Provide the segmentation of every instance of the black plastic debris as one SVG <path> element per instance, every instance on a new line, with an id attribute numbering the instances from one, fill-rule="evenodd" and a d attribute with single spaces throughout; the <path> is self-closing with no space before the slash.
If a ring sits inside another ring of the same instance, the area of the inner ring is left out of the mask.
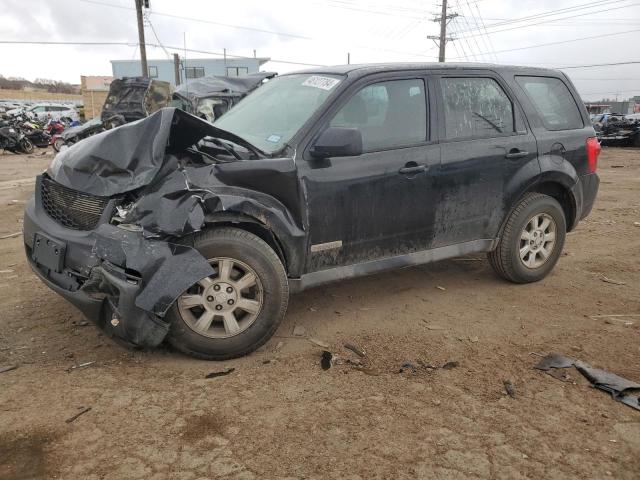
<path id="1" fill-rule="evenodd" d="M 88 406 L 90 407 L 80 407 L 80 411 L 76 414 L 69 418 L 64 421 L 67 423 L 71 423 L 81 416 L 82 415 L 90 411 L 91 411 L 92 407 Z"/>
<path id="2" fill-rule="evenodd" d="M 565 356 L 559 353 L 550 353 L 541 360 L 534 368 L 539 370 L 546 371 L 552 368 L 570 368 L 575 364 L 575 360 L 571 358 Z"/>
<path id="3" fill-rule="evenodd" d="M 417 370 L 417 366 L 411 362 L 406 362 L 401 365 L 401 367 L 398 373 L 402 373 L 406 371 L 409 371 L 414 372 Z"/>
<path id="4" fill-rule="evenodd" d="M 565 369 L 573 366 L 596 388 L 611 394 L 613 399 L 640 411 L 640 384 L 626 379 L 615 374 L 600 369 L 594 368 L 587 364 L 579 360 L 575 360 L 558 353 L 551 353 L 542 359 L 534 368 L 544 371 L 551 374 L 551 369 Z M 556 374 L 552 374 L 553 378 L 564 379 Z"/>
<path id="5" fill-rule="evenodd" d="M 18 367 L 15 365 L 11 365 L 9 366 L 1 366 L 0 369 L 0 373 L 3 373 L 14 370 Z"/>
<path id="6" fill-rule="evenodd" d="M 459 366 L 459 362 L 457 361 L 448 361 L 450 362 L 446 362 L 441 368 L 446 370 L 456 368 Z"/>
<path id="7" fill-rule="evenodd" d="M 576 369 L 592 383 L 594 387 L 611 394 L 613 399 L 640 411 L 640 384 L 626 379 L 615 374 L 602 370 L 594 368 L 584 362 L 578 361 L 575 364 Z"/>
<path id="8" fill-rule="evenodd" d="M 323 370 L 327 370 L 331 367 L 332 363 L 333 355 L 331 352 L 325 350 L 325 351 L 322 352 L 321 362 L 321 366 Z"/>
<path id="9" fill-rule="evenodd" d="M 216 372 L 212 372 L 206 375 L 205 378 L 208 379 L 215 378 L 228 375 L 234 371 L 236 369 L 232 367 L 228 367 L 221 371 Z"/>

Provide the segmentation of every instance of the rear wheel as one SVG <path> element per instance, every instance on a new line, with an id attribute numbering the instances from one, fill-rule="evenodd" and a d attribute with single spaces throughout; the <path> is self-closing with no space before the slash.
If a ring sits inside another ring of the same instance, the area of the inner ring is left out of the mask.
<path id="1" fill-rule="evenodd" d="M 61 149 L 65 142 L 62 138 L 56 138 L 53 143 L 53 147 L 56 152 L 60 152 Z"/>
<path id="2" fill-rule="evenodd" d="M 214 270 L 215 274 L 196 283 L 180 296 L 167 314 L 171 324 L 168 340 L 177 349 L 189 355 L 204 359 L 221 360 L 242 356 L 258 348 L 272 336 L 283 318 L 287 308 L 289 292 L 286 272 L 278 256 L 262 239 L 247 231 L 227 227 L 205 231 L 194 239 L 195 248 L 208 259 Z"/>
<path id="3" fill-rule="evenodd" d="M 546 277 L 556 264 L 563 249 L 566 233 L 566 219 L 561 205 L 552 197 L 538 193 L 527 193 L 508 218 L 503 234 L 496 249 L 488 254 L 489 262 L 498 275 L 515 283 L 528 283 L 538 281 Z"/>

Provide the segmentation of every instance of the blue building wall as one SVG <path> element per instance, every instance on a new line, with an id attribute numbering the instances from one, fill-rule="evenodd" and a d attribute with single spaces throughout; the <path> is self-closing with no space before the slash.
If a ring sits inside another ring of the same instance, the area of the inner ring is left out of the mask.
<path id="1" fill-rule="evenodd" d="M 259 58 L 195 59 L 181 59 L 181 83 L 185 82 L 185 66 L 191 74 L 205 74 L 202 76 L 236 76 L 248 73 L 258 72 L 261 65 L 267 62 L 269 58 Z M 165 59 L 155 60 L 150 58 L 147 62 L 150 72 L 150 77 L 169 82 L 175 86 L 174 64 L 172 60 Z M 119 78 L 141 76 L 141 62 L 137 60 L 111 60 L 113 76 Z M 157 73 L 157 77 L 152 75 Z"/>

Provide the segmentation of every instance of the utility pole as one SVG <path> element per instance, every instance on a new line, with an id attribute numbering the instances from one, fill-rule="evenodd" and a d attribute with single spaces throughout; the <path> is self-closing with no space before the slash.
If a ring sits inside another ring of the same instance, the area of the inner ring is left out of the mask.
<path id="1" fill-rule="evenodd" d="M 173 54 L 174 66 L 175 84 L 176 86 L 180 85 L 180 62 L 179 55 L 176 53 Z"/>
<path id="2" fill-rule="evenodd" d="M 143 9 L 143 1 L 146 8 L 149 8 L 149 1 L 147 0 L 135 0 L 136 8 L 138 29 L 140 50 L 141 60 L 141 64 L 142 76 L 146 78 L 148 77 L 148 71 L 145 40 L 142 7 Z"/>
<path id="3" fill-rule="evenodd" d="M 434 40 L 439 47 L 439 62 L 445 62 L 445 49 L 447 41 L 451 41 L 456 40 L 452 37 L 447 37 L 446 32 L 446 27 L 450 20 L 458 16 L 458 13 L 453 13 L 447 14 L 447 0 L 442 0 L 442 6 L 441 15 L 433 19 L 434 22 L 440 23 L 440 36 L 429 36 L 426 38 Z"/>

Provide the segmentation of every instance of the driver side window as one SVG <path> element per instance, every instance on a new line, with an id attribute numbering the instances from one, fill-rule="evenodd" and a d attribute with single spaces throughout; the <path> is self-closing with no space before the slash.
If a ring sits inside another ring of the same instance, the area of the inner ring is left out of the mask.
<path id="1" fill-rule="evenodd" d="M 334 117 L 330 123 L 330 127 L 346 127 L 359 129 L 362 135 L 364 152 L 369 152 L 409 146 L 418 144 L 426 141 L 426 98 L 424 81 L 419 79 L 409 79 L 407 80 L 395 80 L 376 83 L 364 87 L 350 99 Z"/>

